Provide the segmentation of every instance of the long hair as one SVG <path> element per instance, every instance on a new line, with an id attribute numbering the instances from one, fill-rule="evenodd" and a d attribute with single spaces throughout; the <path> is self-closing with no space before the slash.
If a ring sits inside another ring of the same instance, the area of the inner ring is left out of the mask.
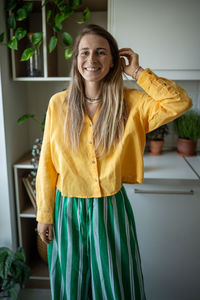
<path id="1" fill-rule="evenodd" d="M 109 72 L 102 81 L 102 102 L 98 116 L 95 121 L 93 127 L 93 131 L 94 147 L 97 157 L 100 157 L 107 153 L 113 145 L 115 147 L 122 137 L 124 130 L 127 117 L 127 110 L 124 98 L 124 91 L 122 74 L 120 57 L 119 55 L 117 42 L 110 33 L 98 25 L 90 24 L 84 28 L 76 38 L 73 51 L 71 74 L 72 79 L 69 88 L 66 100 L 68 106 L 65 122 L 65 134 L 67 129 L 69 143 L 75 151 L 79 146 L 79 140 L 84 122 L 84 114 L 86 110 L 84 94 L 85 96 L 84 83 L 82 77 L 78 70 L 77 63 L 78 50 L 80 41 L 84 35 L 89 34 L 99 35 L 107 40 L 109 44 L 111 52 L 113 65 Z"/>

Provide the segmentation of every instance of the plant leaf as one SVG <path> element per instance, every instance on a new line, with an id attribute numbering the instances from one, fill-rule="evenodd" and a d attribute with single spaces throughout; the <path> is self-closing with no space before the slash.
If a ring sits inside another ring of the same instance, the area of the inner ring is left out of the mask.
<path id="1" fill-rule="evenodd" d="M 16 19 L 19 21 L 21 21 L 25 19 L 26 19 L 28 14 L 26 9 L 24 8 L 19 8 L 17 11 L 17 15 Z"/>
<path id="2" fill-rule="evenodd" d="M 63 9 L 63 12 L 65 16 L 65 19 L 71 16 L 72 15 L 72 11 L 68 5 L 65 5 Z"/>
<path id="3" fill-rule="evenodd" d="M 33 34 L 32 37 L 32 41 L 33 45 L 35 45 L 39 43 L 42 39 L 43 33 L 41 32 L 37 32 Z"/>
<path id="4" fill-rule="evenodd" d="M 56 26 L 57 26 L 62 22 L 63 22 L 65 18 L 65 14 L 62 12 L 58 14 L 55 16 L 55 17 L 54 21 Z"/>
<path id="5" fill-rule="evenodd" d="M 23 61 L 28 61 L 26 60 L 30 59 L 30 57 L 34 55 L 34 49 L 30 48 L 28 48 L 23 51 L 25 52 L 23 52 L 20 60 Z"/>
<path id="6" fill-rule="evenodd" d="M 76 23 L 81 24 L 82 24 L 86 22 L 90 17 L 90 11 L 87 7 L 83 12 L 82 15 L 82 19 Z"/>
<path id="7" fill-rule="evenodd" d="M 84 22 L 86 22 L 90 17 L 90 12 L 89 8 L 86 8 L 83 12 L 82 17 Z"/>
<path id="8" fill-rule="evenodd" d="M 20 124 L 21 124 L 25 121 L 31 118 L 34 118 L 36 116 L 33 114 L 26 114 L 24 115 L 17 120 L 17 123 Z"/>
<path id="9" fill-rule="evenodd" d="M 27 30 L 22 28 L 23 27 L 21 27 L 17 28 L 17 30 L 15 32 L 16 39 L 19 40 L 23 39 L 26 35 L 27 34 Z"/>
<path id="10" fill-rule="evenodd" d="M 53 27 L 54 32 L 60 32 L 62 29 L 62 24 L 56 24 L 58 25 L 54 24 Z"/>
<path id="11" fill-rule="evenodd" d="M 6 11 L 13 10 L 15 8 L 17 4 L 16 0 L 7 0 L 6 3 L 5 7 Z"/>
<path id="12" fill-rule="evenodd" d="M 20 260 L 21 262 L 25 262 L 26 259 L 25 254 L 23 247 L 19 247 L 15 253 L 14 259 L 15 258 L 16 260 Z M 34 118 L 35 115 L 34 115 L 29 114 L 25 116 L 31 116 L 31 118 Z"/>
<path id="13" fill-rule="evenodd" d="M 10 299 L 17 300 L 18 298 L 18 294 L 15 288 L 15 287 L 11 288 L 9 291 L 9 296 L 12 298 Z"/>
<path id="14" fill-rule="evenodd" d="M 72 44 L 73 41 L 71 35 L 69 33 L 65 32 L 63 32 L 62 35 L 63 43 L 67 46 L 73 45 Z"/>
<path id="15" fill-rule="evenodd" d="M 16 22 L 14 14 L 13 13 L 9 15 L 8 20 L 8 28 L 11 29 L 15 29 L 16 27 Z"/>
<path id="16" fill-rule="evenodd" d="M 47 22 L 48 22 L 52 14 L 52 11 L 50 10 L 48 10 L 47 15 Z"/>
<path id="17" fill-rule="evenodd" d="M 13 39 L 8 42 L 8 46 L 10 49 L 17 50 L 18 48 L 18 42 L 16 37 L 14 36 L 11 38 Z"/>
<path id="18" fill-rule="evenodd" d="M 33 8 L 33 3 L 32 2 L 28 2 L 24 4 L 23 7 L 27 12 L 27 14 L 31 12 Z"/>
<path id="19" fill-rule="evenodd" d="M 73 51 L 71 49 L 67 48 L 66 50 L 65 48 L 64 57 L 65 55 L 65 59 L 67 59 L 71 58 L 71 57 L 73 53 Z"/>
<path id="20" fill-rule="evenodd" d="M 50 38 L 49 45 L 49 52 L 51 53 L 55 48 L 57 44 L 57 37 L 53 36 Z"/>
<path id="21" fill-rule="evenodd" d="M 82 3 L 82 1 L 80 0 L 70 0 L 69 3 L 70 7 L 74 9 L 81 5 Z"/>
<path id="22" fill-rule="evenodd" d="M 5 32 L 4 32 L 0 34 L 0 43 L 3 42 L 3 41 L 5 37 Z"/>
<path id="23" fill-rule="evenodd" d="M 1 253 L 0 258 L 0 278 L 5 278 L 5 263 L 8 255 L 9 254 L 5 251 Z"/>

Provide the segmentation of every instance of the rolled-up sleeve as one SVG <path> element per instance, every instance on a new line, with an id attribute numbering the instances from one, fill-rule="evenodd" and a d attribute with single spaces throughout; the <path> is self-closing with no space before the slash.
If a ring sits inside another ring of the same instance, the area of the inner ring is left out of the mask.
<path id="1" fill-rule="evenodd" d="M 36 179 L 36 192 L 37 212 L 37 216 L 36 218 L 38 222 L 46 224 L 53 224 L 54 220 L 53 221 L 54 210 L 55 194 L 57 179 L 58 175 L 54 166 L 52 158 L 51 146 L 51 142 L 52 114 L 51 100 L 50 100 L 46 116 L 45 127 L 42 144 L 40 156 L 38 169 Z"/>
<path id="2" fill-rule="evenodd" d="M 138 79 L 137 84 L 145 91 L 142 96 L 139 105 L 140 109 L 140 113 L 144 123 L 146 133 L 151 131 L 167 123 L 172 121 L 184 113 L 190 108 L 192 107 L 192 99 L 188 95 L 186 91 L 173 81 L 163 78 L 158 76 L 148 68 L 143 71 L 140 75 Z"/>

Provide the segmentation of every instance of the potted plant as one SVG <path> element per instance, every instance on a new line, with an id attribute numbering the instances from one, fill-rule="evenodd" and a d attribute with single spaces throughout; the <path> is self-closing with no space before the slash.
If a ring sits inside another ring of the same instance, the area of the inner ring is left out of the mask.
<path id="1" fill-rule="evenodd" d="M 197 141 L 200 137 L 200 114 L 196 111 L 192 110 L 177 118 L 174 122 L 176 131 L 178 136 L 177 149 L 178 154 L 184 156 L 192 156 L 196 155 L 196 151 Z"/>
<path id="2" fill-rule="evenodd" d="M 53 52 L 58 45 L 59 36 L 62 40 L 62 45 L 64 48 L 64 53 L 65 59 L 69 59 L 72 55 L 72 51 L 71 47 L 73 42 L 71 35 L 63 30 L 63 22 L 67 19 L 71 17 L 78 24 L 82 24 L 87 21 L 90 17 L 90 11 L 88 8 L 84 8 L 81 0 L 70 0 L 72 1 L 62 0 L 58 1 L 52 0 L 42 0 L 41 3 L 41 8 L 45 6 L 47 11 L 46 16 L 46 21 L 48 25 L 52 32 L 48 45 L 49 53 Z M 5 6 L 5 10 L 7 14 L 7 29 L 12 31 L 11 38 L 6 44 L 6 32 L 0 33 L 0 43 L 5 45 L 14 50 L 17 51 L 21 40 L 28 37 L 32 45 L 29 47 L 24 49 L 20 59 L 22 61 L 26 61 L 30 59 L 35 53 L 35 47 L 39 53 L 40 44 L 42 44 L 43 34 L 42 32 L 31 33 L 31 38 L 27 25 L 26 20 L 31 20 L 31 13 L 33 10 L 35 5 L 34 1 L 14 0 L 7 0 Z M 82 14 L 81 18 L 76 19 L 74 12 L 82 10 Z"/>
<path id="3" fill-rule="evenodd" d="M 168 126 L 169 125 L 165 124 L 152 131 L 147 134 L 147 137 L 149 141 L 149 145 L 150 151 L 148 152 L 152 155 L 160 155 L 162 152 L 163 145 L 164 143 L 164 138 L 166 134 L 167 136 L 169 129 L 168 131 Z"/>
<path id="4" fill-rule="evenodd" d="M 9 299 L 14 300 L 18 298 L 18 296 L 20 289 L 24 287 L 25 283 L 28 281 L 30 274 L 30 269 L 25 263 L 25 255 L 24 251 L 22 247 L 18 248 L 16 252 L 14 252 L 10 249 L 6 247 L 1 247 L 0 250 L 0 298 L 3 299 Z"/>

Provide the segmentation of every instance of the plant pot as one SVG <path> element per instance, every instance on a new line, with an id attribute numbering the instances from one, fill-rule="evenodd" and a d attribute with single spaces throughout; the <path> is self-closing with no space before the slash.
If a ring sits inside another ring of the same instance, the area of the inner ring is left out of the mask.
<path id="1" fill-rule="evenodd" d="M 152 155 L 160 155 L 162 154 L 162 150 L 164 142 L 164 140 L 149 140 L 149 144 L 150 150 L 149 154 Z"/>
<path id="2" fill-rule="evenodd" d="M 187 139 L 178 138 L 177 147 L 177 153 L 182 156 L 195 156 L 196 154 L 197 141 L 195 141 Z"/>

